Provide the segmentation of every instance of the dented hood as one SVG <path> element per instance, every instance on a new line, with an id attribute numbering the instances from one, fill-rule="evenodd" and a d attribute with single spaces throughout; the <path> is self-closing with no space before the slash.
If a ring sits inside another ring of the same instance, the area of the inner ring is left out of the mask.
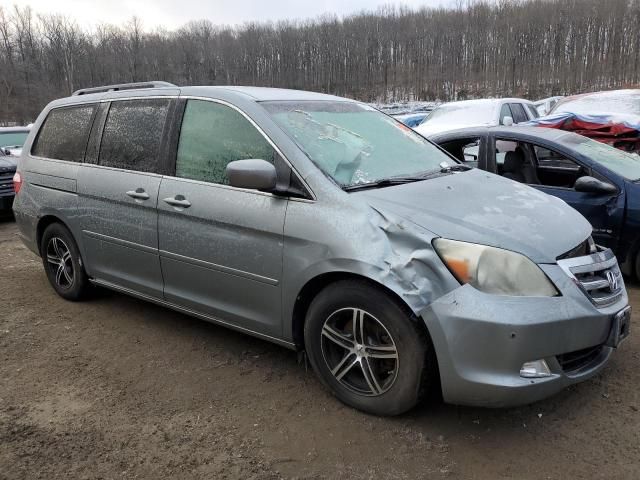
<path id="1" fill-rule="evenodd" d="M 388 213 L 397 215 L 420 226 L 441 237 L 503 248 L 524 254 L 537 263 L 554 263 L 557 257 L 577 246 L 591 234 L 592 227 L 582 215 L 559 199 L 522 184 L 479 170 L 471 170 L 412 183 L 354 193 L 367 201 L 369 205 L 383 214 Z"/>

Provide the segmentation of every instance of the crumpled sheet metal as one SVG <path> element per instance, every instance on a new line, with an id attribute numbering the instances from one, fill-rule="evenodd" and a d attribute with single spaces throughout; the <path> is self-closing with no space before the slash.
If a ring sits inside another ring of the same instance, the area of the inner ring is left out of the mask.
<path id="1" fill-rule="evenodd" d="M 451 282 L 453 278 L 439 258 L 431 243 L 435 235 L 398 216 L 382 212 L 372 207 L 372 213 L 369 220 L 375 231 L 375 242 L 379 245 L 374 251 L 383 251 L 378 260 L 380 271 L 373 272 L 379 282 L 392 290 L 400 296 L 416 314 L 422 310 L 433 301 L 451 290 Z"/>

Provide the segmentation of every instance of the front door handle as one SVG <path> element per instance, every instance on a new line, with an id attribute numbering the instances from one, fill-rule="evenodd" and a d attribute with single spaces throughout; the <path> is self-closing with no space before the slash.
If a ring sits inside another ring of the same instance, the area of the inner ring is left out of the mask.
<path id="1" fill-rule="evenodd" d="M 171 197 L 163 199 L 164 202 L 175 207 L 183 208 L 187 208 L 191 206 L 191 203 L 182 195 L 176 195 L 175 197 Z"/>
<path id="2" fill-rule="evenodd" d="M 131 197 L 137 200 L 147 200 L 151 197 L 147 194 L 143 188 L 138 188 L 135 190 L 127 191 L 126 194 Z"/>

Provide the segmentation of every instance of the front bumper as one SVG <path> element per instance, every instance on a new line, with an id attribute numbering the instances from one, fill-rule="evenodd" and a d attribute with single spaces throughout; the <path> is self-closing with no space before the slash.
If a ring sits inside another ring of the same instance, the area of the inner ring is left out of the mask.
<path id="1" fill-rule="evenodd" d="M 532 403 L 556 393 L 569 385 L 585 380 L 599 372 L 606 364 L 614 348 L 610 344 L 614 316 L 628 305 L 625 287 L 615 302 L 603 307 L 596 307 L 582 289 L 557 265 L 540 265 L 562 294 L 557 297 L 508 297 L 485 294 L 468 285 L 458 288 L 429 305 L 421 314 L 432 338 L 438 361 L 444 401 L 454 404 L 499 407 Z M 553 375 L 545 378 L 522 378 L 519 373 L 523 363 L 545 358 Z M 586 361 L 577 368 L 567 368 L 570 359 L 579 357 Z M 580 352 L 590 353 L 582 358 Z"/>

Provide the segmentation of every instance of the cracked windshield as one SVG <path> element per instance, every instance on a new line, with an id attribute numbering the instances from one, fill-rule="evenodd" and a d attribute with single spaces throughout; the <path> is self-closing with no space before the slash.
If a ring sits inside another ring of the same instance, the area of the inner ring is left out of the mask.
<path id="1" fill-rule="evenodd" d="M 342 187 L 367 184 L 387 179 L 424 175 L 439 171 L 442 167 L 456 164 L 450 158 L 411 129 L 368 106 L 350 102 L 321 101 L 317 102 L 266 102 L 262 104 L 272 115 L 274 119 L 320 169 Z"/>

